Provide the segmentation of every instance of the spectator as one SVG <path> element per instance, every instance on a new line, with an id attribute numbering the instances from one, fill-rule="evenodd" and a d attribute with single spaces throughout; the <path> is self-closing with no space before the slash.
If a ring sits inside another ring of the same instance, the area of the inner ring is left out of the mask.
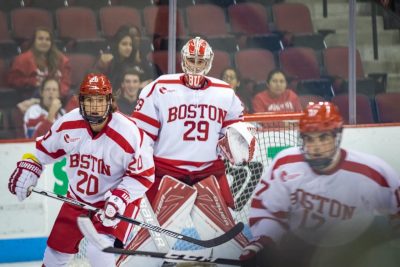
<path id="1" fill-rule="evenodd" d="M 63 53 L 59 51 L 54 42 L 54 37 L 51 31 L 45 28 L 40 27 L 36 29 L 27 51 L 19 55 L 13 60 L 11 68 L 8 74 L 8 81 L 9 85 L 21 91 L 24 99 L 27 99 L 33 96 L 37 97 L 39 93 L 39 89 L 46 78 L 55 78 L 60 82 L 61 88 L 61 95 L 63 98 L 69 96 L 71 81 L 71 69 L 69 60 Z"/>
<path id="2" fill-rule="evenodd" d="M 30 138 L 34 137 L 35 138 L 44 134 L 50 129 L 54 121 L 63 115 L 65 112 L 62 106 L 60 98 L 60 85 L 57 79 L 53 78 L 49 78 L 44 80 L 41 88 L 40 89 L 40 103 L 34 104 L 27 109 L 24 116 L 24 123 L 25 137 Z"/>
<path id="3" fill-rule="evenodd" d="M 302 110 L 301 103 L 297 95 L 291 90 L 287 88 L 287 78 L 284 72 L 278 69 L 276 69 L 271 71 L 268 75 L 267 82 L 267 89 L 255 95 L 252 102 L 254 112 L 301 112 Z"/>
<path id="4" fill-rule="evenodd" d="M 134 69 L 130 68 L 126 69 L 123 75 L 120 90 L 116 100 L 119 111 L 127 115 L 131 115 L 136 105 L 139 94 L 141 87 L 141 80 L 140 73 Z"/>
<path id="5" fill-rule="evenodd" d="M 251 101 L 248 94 L 243 87 L 241 83 L 241 77 L 238 71 L 231 67 L 227 67 L 229 68 L 224 69 L 221 75 L 221 79 L 229 84 L 238 96 L 242 102 L 244 106 L 244 109 L 245 113 L 250 113 L 252 112 L 252 108 Z"/>
<path id="6" fill-rule="evenodd" d="M 141 89 L 155 78 L 158 77 L 161 73 L 156 66 L 147 61 L 140 53 L 140 32 L 138 29 L 136 35 L 134 35 L 133 26 L 122 26 L 115 34 L 111 43 L 111 51 L 102 54 L 96 64 L 95 68 L 99 71 L 105 73 L 110 79 L 113 86 L 118 87 L 121 83 L 122 78 L 121 75 L 126 68 L 134 68 L 142 75 L 142 80 Z"/>

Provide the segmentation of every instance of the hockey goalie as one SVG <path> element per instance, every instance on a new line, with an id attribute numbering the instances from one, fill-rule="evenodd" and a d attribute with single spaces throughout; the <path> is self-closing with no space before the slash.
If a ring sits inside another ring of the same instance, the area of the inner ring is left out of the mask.
<path id="1" fill-rule="evenodd" d="M 151 205 L 151 209 L 142 209 L 147 218 L 152 211 L 160 226 L 176 232 L 192 230 L 197 238 L 204 239 L 214 238 L 232 228 L 235 224 L 230 209 L 235 207 L 225 172 L 224 158 L 234 164 L 240 164 L 250 161 L 254 155 L 256 142 L 251 125 L 243 122 L 243 108 L 241 102 L 227 83 L 206 75 L 211 68 L 214 54 L 209 44 L 203 39 L 197 37 L 188 41 L 182 49 L 181 53 L 183 73 L 163 75 L 142 89 L 133 117 L 138 126 L 154 140 L 154 157 L 156 177 L 154 185 L 148 192 L 147 197 Z M 164 252 L 173 249 L 183 248 L 191 253 L 202 253 L 209 256 L 237 259 L 247 242 L 245 236 L 241 234 L 225 244 L 209 249 L 194 247 L 168 237 L 153 236 L 146 230 L 140 229 L 126 246 L 126 249 Z M 118 261 L 118 266 L 161 266 L 163 261 L 135 256 L 121 256 Z"/>

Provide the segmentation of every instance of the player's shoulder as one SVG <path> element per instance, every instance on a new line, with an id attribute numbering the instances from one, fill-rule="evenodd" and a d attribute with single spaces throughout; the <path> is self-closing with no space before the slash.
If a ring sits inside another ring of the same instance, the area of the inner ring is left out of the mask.
<path id="1" fill-rule="evenodd" d="M 273 168 L 277 168 L 279 167 L 287 164 L 298 163 L 304 162 L 304 158 L 300 148 L 298 147 L 290 147 L 285 149 L 284 149 L 277 153 L 273 159 Z"/>
<path id="2" fill-rule="evenodd" d="M 391 172 L 393 171 L 392 167 L 385 161 L 381 158 L 375 155 L 370 154 L 358 151 L 346 149 L 346 161 L 353 164 L 355 169 L 359 169 L 361 167 L 355 167 L 358 166 L 365 166 L 370 169 L 377 171 L 378 173 L 382 173 Z"/>
<path id="3" fill-rule="evenodd" d="M 216 88 L 225 89 L 229 90 L 233 92 L 234 91 L 229 84 L 224 81 L 223 80 L 208 76 L 206 76 L 207 80 L 209 80 L 211 84 L 209 85 Z"/>
<path id="4" fill-rule="evenodd" d="M 163 86 L 175 85 L 182 84 L 182 82 L 180 78 L 182 74 L 166 74 L 160 76 L 156 79 L 147 85 L 141 90 L 141 94 L 140 94 L 142 98 L 148 97 L 152 95 L 156 95 L 157 93 L 161 93 L 165 92 L 162 90 L 158 90 L 157 88 Z"/>
<path id="5" fill-rule="evenodd" d="M 111 127 L 120 132 L 129 132 L 136 131 L 137 127 L 138 128 L 132 117 L 129 116 L 118 111 L 117 111 L 113 113 L 112 114 L 112 119 L 109 124 Z"/>
<path id="6" fill-rule="evenodd" d="M 76 108 L 64 114 L 61 118 L 63 121 L 67 121 L 74 120 L 72 121 L 79 120 L 83 120 L 83 118 L 80 112 L 79 108 Z"/>

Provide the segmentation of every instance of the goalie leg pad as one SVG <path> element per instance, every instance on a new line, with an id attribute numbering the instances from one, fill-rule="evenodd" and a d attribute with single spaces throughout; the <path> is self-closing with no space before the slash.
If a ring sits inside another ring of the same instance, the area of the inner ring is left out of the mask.
<path id="1" fill-rule="evenodd" d="M 107 253 L 100 250 L 100 249 L 90 242 L 88 242 L 86 248 L 87 256 L 91 266 L 104 266 L 111 267 L 116 266 L 116 259 L 114 254 Z M 108 235 L 103 235 L 105 240 L 109 241 L 109 246 L 113 246 L 114 242 L 114 238 Z"/>
<path id="2" fill-rule="evenodd" d="M 178 233 L 182 227 L 179 222 L 183 223 L 189 215 L 194 203 L 196 195 L 196 190 L 182 182 L 170 176 L 164 176 L 161 180 L 160 185 L 152 203 L 152 207 L 161 227 L 169 229 Z M 147 250 L 146 247 L 154 244 L 149 244 L 150 235 L 147 229 L 140 229 L 136 236 L 127 244 L 126 248 L 132 250 Z M 121 255 L 118 260 L 117 265 L 128 262 L 135 257 L 128 257 L 125 255 Z"/>

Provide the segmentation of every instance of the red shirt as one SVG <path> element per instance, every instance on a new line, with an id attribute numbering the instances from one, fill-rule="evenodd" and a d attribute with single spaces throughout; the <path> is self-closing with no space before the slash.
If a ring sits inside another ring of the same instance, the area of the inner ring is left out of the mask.
<path id="1" fill-rule="evenodd" d="M 13 87 L 18 89 L 26 87 L 35 88 L 37 79 L 37 71 L 38 67 L 37 65 L 32 51 L 29 50 L 19 55 L 14 59 L 9 73 L 8 74 L 8 84 Z M 63 97 L 69 94 L 70 87 L 71 83 L 71 69 L 70 65 L 69 60 L 65 55 L 61 55 L 59 64 L 58 69 L 61 74 L 60 82 L 61 86 L 61 94 Z"/>
<path id="2" fill-rule="evenodd" d="M 253 105 L 253 111 L 256 112 L 302 112 L 302 107 L 300 101 L 297 95 L 290 89 L 286 89 L 281 95 L 275 98 L 272 98 L 268 90 L 263 91 L 254 96 L 252 101 Z"/>

